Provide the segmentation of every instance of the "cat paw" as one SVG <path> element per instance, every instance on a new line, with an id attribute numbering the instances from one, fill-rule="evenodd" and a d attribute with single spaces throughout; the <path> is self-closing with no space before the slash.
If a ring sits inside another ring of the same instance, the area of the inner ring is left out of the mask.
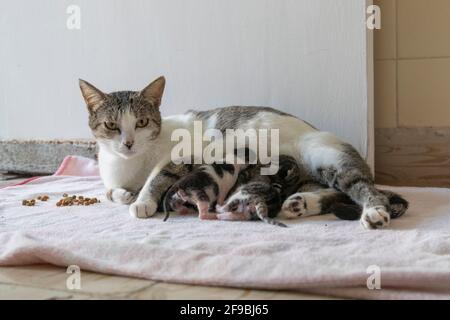
<path id="1" fill-rule="evenodd" d="M 376 207 L 364 208 L 360 221 L 364 228 L 369 229 L 379 229 L 384 228 L 388 226 L 390 222 L 390 215 L 387 211 L 384 206 L 378 206 Z"/>
<path id="2" fill-rule="evenodd" d="M 306 214 L 307 210 L 307 205 L 306 198 L 301 194 L 303 193 L 296 193 L 287 198 L 283 203 L 282 208 L 280 215 L 285 218 L 291 219 L 300 217 Z"/>
<path id="3" fill-rule="evenodd" d="M 107 199 L 113 202 L 121 204 L 129 204 L 133 202 L 135 198 L 135 194 L 121 188 L 117 188 L 115 189 L 111 189 L 107 191 L 106 195 Z"/>
<path id="4" fill-rule="evenodd" d="M 130 205 L 129 210 L 130 215 L 133 217 L 141 219 L 145 219 L 150 217 L 154 215 L 157 210 L 157 203 L 152 200 L 145 201 L 140 201 L 138 200 Z"/>

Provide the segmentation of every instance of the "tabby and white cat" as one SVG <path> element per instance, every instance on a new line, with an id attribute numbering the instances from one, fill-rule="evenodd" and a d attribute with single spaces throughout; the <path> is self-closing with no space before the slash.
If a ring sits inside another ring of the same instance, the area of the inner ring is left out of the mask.
<path id="1" fill-rule="evenodd" d="M 147 218 L 154 215 L 164 193 L 175 181 L 170 171 L 163 168 L 169 163 L 172 148 L 177 142 L 171 141 L 171 135 L 174 129 L 183 128 L 193 132 L 193 121 L 198 120 L 203 121 L 203 130 L 215 128 L 225 133 L 225 129 L 279 129 L 279 153 L 294 157 L 305 172 L 319 183 L 343 192 L 355 202 L 364 208 L 360 220 L 364 228 L 373 229 L 386 227 L 390 224 L 389 199 L 375 188 L 371 173 L 367 165 L 355 149 L 350 145 L 341 141 L 331 133 L 319 131 L 301 119 L 268 107 L 228 107 L 205 111 L 189 111 L 184 114 L 161 118 L 160 107 L 166 80 L 161 76 L 141 91 L 123 91 L 106 94 L 85 81 L 80 80 L 80 87 L 89 111 L 89 125 L 99 145 L 99 164 L 101 177 L 108 191 L 107 195 L 113 201 L 130 205 L 129 210 L 131 215 L 138 218 Z M 304 197 L 314 202 L 315 197 Z M 307 203 L 309 207 L 314 207 L 315 203 Z"/>

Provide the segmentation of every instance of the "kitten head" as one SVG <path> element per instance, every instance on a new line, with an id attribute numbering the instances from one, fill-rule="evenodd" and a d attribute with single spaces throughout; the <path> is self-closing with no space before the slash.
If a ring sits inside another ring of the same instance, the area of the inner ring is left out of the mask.
<path id="1" fill-rule="evenodd" d="M 161 116 L 159 108 L 160 106 L 165 84 L 165 77 L 160 77 L 154 81 L 141 91 L 120 91 L 107 94 L 101 91 L 86 81 L 80 79 L 79 84 L 89 112 L 89 126 L 98 143 L 114 153 L 125 158 L 129 158 L 138 154 L 145 152 L 151 145 L 150 141 L 154 139 L 159 135 L 161 128 Z"/>
<path id="2" fill-rule="evenodd" d="M 249 211 L 250 207 L 249 206 L 249 196 L 242 193 L 242 188 L 239 189 L 239 190 L 226 199 L 225 203 L 222 205 L 217 204 L 215 209 L 217 213 L 226 213 L 241 214 Z"/>

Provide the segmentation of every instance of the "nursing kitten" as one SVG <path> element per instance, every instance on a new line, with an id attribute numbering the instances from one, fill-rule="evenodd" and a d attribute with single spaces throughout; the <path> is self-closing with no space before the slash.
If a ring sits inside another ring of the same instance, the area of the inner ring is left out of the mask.
<path id="1" fill-rule="evenodd" d="M 107 94 L 85 81 L 80 80 L 80 87 L 89 112 L 89 124 L 99 146 L 99 165 L 101 177 L 113 201 L 121 203 L 131 203 L 129 211 L 132 216 L 139 218 L 150 218 L 156 211 L 164 193 L 173 184 L 173 179 L 168 179 L 160 172 L 169 161 L 172 148 L 178 143 L 170 138 L 174 129 L 186 129 L 194 136 L 194 121 L 203 121 L 202 134 L 209 129 L 218 129 L 228 137 L 227 129 L 278 129 L 280 141 L 272 141 L 278 144 L 280 153 L 292 156 L 297 160 L 299 166 L 311 176 L 316 182 L 344 193 L 353 201 L 363 208 L 360 221 L 363 226 L 368 229 L 384 228 L 390 224 L 389 198 L 375 187 L 371 171 L 357 151 L 350 145 L 339 140 L 335 135 L 318 130 L 299 118 L 268 107 L 250 107 L 236 106 L 203 111 L 192 111 L 185 114 L 161 118 L 160 107 L 166 80 L 161 76 L 141 91 L 123 91 Z M 138 192 L 136 201 L 132 202 Z M 271 137 L 267 141 L 271 145 Z"/>
<path id="2" fill-rule="evenodd" d="M 235 187 L 230 193 L 232 194 L 239 187 L 251 181 L 261 181 L 270 184 L 276 184 L 280 186 L 282 203 L 281 210 L 277 217 L 288 219 L 295 219 L 315 215 L 332 214 L 343 220 L 357 220 L 361 218 L 363 208 L 350 199 L 346 194 L 322 184 L 315 182 L 313 178 L 299 166 L 294 158 L 282 154 L 279 158 L 279 170 L 277 174 L 272 176 L 260 176 L 260 165 L 256 166 L 250 166 L 241 172 Z M 408 208 L 408 202 L 399 195 L 393 192 L 385 190 L 379 190 L 379 192 L 385 195 L 389 202 L 388 208 L 390 217 L 394 219 L 399 217 L 405 213 Z M 235 215 L 231 220 L 239 220 Z M 228 216 L 225 215 L 218 218 L 223 219 Z"/>
<path id="3" fill-rule="evenodd" d="M 275 175 L 261 175 L 262 164 L 250 166 L 241 173 L 234 189 L 224 205 L 215 207 L 218 213 L 217 218 L 221 220 L 251 220 L 258 219 L 270 224 L 285 227 L 286 225 L 273 219 L 277 216 L 281 209 L 282 203 L 285 198 L 296 190 L 302 178 L 301 170 L 294 158 L 284 155 L 280 155 L 277 163 L 279 170 Z"/>
<path id="4" fill-rule="evenodd" d="M 222 220 L 234 221 L 255 220 L 260 220 L 266 223 L 282 227 L 287 227 L 286 225 L 275 220 L 281 208 L 282 203 L 280 186 L 271 184 L 263 181 L 255 181 L 243 185 L 227 199 L 224 205 L 216 207 L 217 215 L 217 219 Z"/>
<path id="5" fill-rule="evenodd" d="M 219 164 L 215 163 L 210 165 L 203 165 L 195 169 L 191 172 L 180 178 L 167 192 L 164 198 L 164 208 L 166 215 L 164 221 L 169 217 L 168 207 L 179 213 L 187 213 L 191 212 L 186 204 L 194 205 L 198 209 L 199 219 L 216 219 L 216 214 L 208 212 L 215 201 L 221 206 L 229 192 L 235 184 L 240 171 L 245 165 L 237 164 Z"/>
<path id="6" fill-rule="evenodd" d="M 276 174 L 268 175 L 261 175 L 261 168 L 267 168 L 269 164 L 264 165 L 260 163 L 249 165 L 240 172 L 235 187 L 230 191 L 230 195 L 241 186 L 247 183 L 257 181 L 261 181 L 273 184 L 277 184 L 282 186 L 281 193 L 282 199 L 296 192 L 299 186 L 307 177 L 307 173 L 301 170 L 301 168 L 293 157 L 286 155 L 280 155 L 275 162 L 278 168 L 279 168 Z"/>

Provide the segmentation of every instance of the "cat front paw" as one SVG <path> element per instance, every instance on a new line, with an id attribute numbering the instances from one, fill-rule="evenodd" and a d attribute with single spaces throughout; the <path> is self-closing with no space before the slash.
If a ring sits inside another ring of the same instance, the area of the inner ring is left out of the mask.
<path id="1" fill-rule="evenodd" d="M 107 199 L 113 202 L 121 204 L 128 204 L 132 203 L 135 199 L 136 195 L 133 193 L 121 188 L 117 188 L 115 189 L 111 189 L 107 191 L 106 195 Z"/>
<path id="2" fill-rule="evenodd" d="M 158 205 L 155 201 L 151 200 L 144 201 L 140 201 L 138 200 L 130 205 L 129 210 L 130 215 L 135 218 L 144 219 L 148 218 L 152 216 L 156 213 Z"/>
<path id="3" fill-rule="evenodd" d="M 384 228 L 388 226 L 390 222 L 390 215 L 387 211 L 384 206 L 375 206 L 377 207 L 364 208 L 360 221 L 365 229 L 379 229 Z"/>

